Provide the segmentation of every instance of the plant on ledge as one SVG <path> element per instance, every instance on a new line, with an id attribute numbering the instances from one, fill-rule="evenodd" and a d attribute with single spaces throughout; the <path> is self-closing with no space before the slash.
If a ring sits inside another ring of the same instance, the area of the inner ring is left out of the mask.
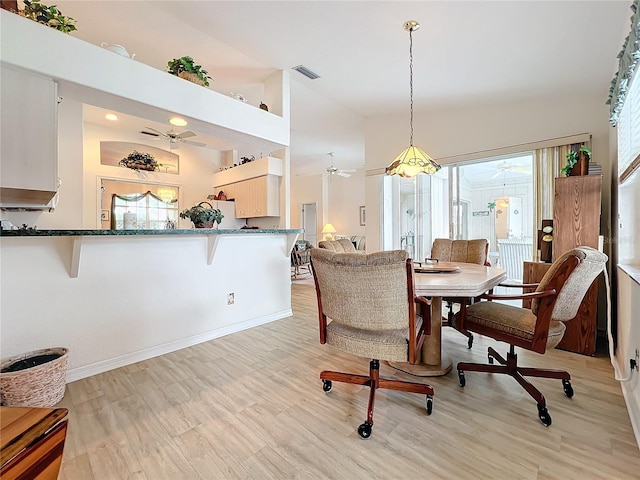
<path id="1" fill-rule="evenodd" d="M 194 224 L 196 228 L 213 228 L 214 223 L 220 224 L 224 216 L 220 210 L 214 208 L 209 202 L 200 202 L 199 204 L 183 211 L 178 215 L 184 219 L 189 218 Z"/>
<path id="2" fill-rule="evenodd" d="M 49 6 L 40 3 L 39 0 L 24 0 L 25 9 L 19 13 L 26 17 L 39 23 L 47 25 L 60 31 L 66 33 L 76 30 L 76 22 L 73 18 L 62 15 L 62 14 L 55 5 Z"/>
<path id="3" fill-rule="evenodd" d="M 201 65 L 195 65 L 193 58 L 189 56 L 182 56 L 184 57 L 171 59 L 167 64 L 168 68 L 168 72 L 179 77 L 204 86 L 209 86 L 209 79 L 212 79 L 206 70 L 202 69 Z"/>
<path id="4" fill-rule="evenodd" d="M 148 153 L 141 153 L 134 150 L 131 154 L 119 161 L 119 165 L 138 171 L 142 170 L 149 171 L 153 171 L 158 170 L 159 166 L 160 166 L 153 156 Z"/>
<path id="5" fill-rule="evenodd" d="M 567 164 L 561 169 L 561 173 L 566 176 L 570 176 L 573 168 L 578 162 L 581 154 L 585 156 L 587 161 L 589 161 L 591 157 L 591 150 L 582 145 L 578 151 L 572 151 L 567 154 L 566 157 Z"/>

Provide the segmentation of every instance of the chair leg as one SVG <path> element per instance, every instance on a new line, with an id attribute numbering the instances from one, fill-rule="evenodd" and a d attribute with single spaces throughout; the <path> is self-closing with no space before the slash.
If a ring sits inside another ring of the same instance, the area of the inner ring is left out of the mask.
<path id="1" fill-rule="evenodd" d="M 526 367 L 520 367 L 517 363 L 517 355 L 515 352 L 515 347 L 511 344 L 506 360 L 492 348 L 488 348 L 489 364 L 480 364 L 461 362 L 457 365 L 458 373 L 461 387 L 465 387 L 466 381 L 464 375 L 464 371 L 472 371 L 490 373 L 498 373 L 507 374 L 513 377 L 537 403 L 539 419 L 546 426 L 551 425 L 551 418 L 546 407 L 546 401 L 544 395 L 530 382 L 523 377 L 528 376 L 543 378 L 562 379 L 564 392 L 570 399 L 573 395 L 573 390 L 571 386 L 569 373 L 561 370 L 541 369 Z M 501 365 L 492 365 L 494 359 L 498 361 Z"/>
<path id="2" fill-rule="evenodd" d="M 400 391 L 423 394 L 427 396 L 426 406 L 428 415 L 432 414 L 434 392 L 433 387 L 425 384 L 380 378 L 379 373 L 380 365 L 379 360 L 373 359 L 370 363 L 369 376 L 359 375 L 325 370 L 320 373 L 320 378 L 323 382 L 323 390 L 328 393 L 332 388 L 331 382 L 334 381 L 359 385 L 368 385 L 370 388 L 368 405 L 367 410 L 367 418 L 364 423 L 359 426 L 358 433 L 361 437 L 365 439 L 371 436 L 373 424 L 373 414 L 375 402 L 376 390 L 379 388 L 390 389 Z"/>

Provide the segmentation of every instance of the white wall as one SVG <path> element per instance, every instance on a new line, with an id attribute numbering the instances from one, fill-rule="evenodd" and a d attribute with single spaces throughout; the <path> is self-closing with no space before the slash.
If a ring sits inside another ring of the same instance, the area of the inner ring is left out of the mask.
<path id="1" fill-rule="evenodd" d="M 44 348 L 62 346 L 70 348 L 68 381 L 72 381 L 270 321 L 291 315 L 290 262 L 287 249 L 288 240 L 285 234 L 256 234 L 220 235 L 211 266 L 206 262 L 210 239 L 203 235 L 83 237 L 78 276 L 70 279 L 69 272 L 73 242 L 72 237 L 0 237 L 1 322 L 0 348 L 3 358 Z M 235 292 L 235 305 L 227 305 L 227 293 Z"/>
<path id="2" fill-rule="evenodd" d="M 610 185 L 610 176 L 608 108 L 604 103 L 606 91 L 596 94 L 571 97 L 548 98 L 520 101 L 511 101 L 498 104 L 470 106 L 466 109 L 416 112 L 414 119 L 414 142 L 440 163 L 447 164 L 447 157 L 477 152 L 583 133 L 592 133 L 593 161 L 602 164 L 604 172 L 603 185 Z M 367 171 L 385 168 L 396 155 L 407 146 L 408 127 L 405 114 L 395 116 L 373 117 L 365 119 L 365 154 Z M 601 234 L 610 237 L 610 191 L 605 188 L 602 195 Z M 367 240 L 368 246 L 375 247 L 370 234 Z M 366 204 L 371 216 L 374 205 Z"/>

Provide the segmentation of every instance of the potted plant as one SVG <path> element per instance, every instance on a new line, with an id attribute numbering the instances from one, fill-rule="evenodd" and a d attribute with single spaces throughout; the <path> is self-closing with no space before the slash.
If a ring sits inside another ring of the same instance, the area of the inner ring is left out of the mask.
<path id="1" fill-rule="evenodd" d="M 577 175 L 584 175 L 588 174 L 588 163 L 591 157 L 591 150 L 584 146 L 581 146 L 578 151 L 572 151 L 567 154 L 566 157 L 567 164 L 562 168 L 561 173 L 566 176 Z"/>
<path id="2" fill-rule="evenodd" d="M 183 57 L 171 59 L 168 63 L 168 72 L 179 77 L 204 86 L 209 86 L 209 79 L 212 79 L 206 70 L 202 69 L 201 65 L 196 65 L 192 57 L 188 56 L 183 56 Z"/>
<path id="3" fill-rule="evenodd" d="M 49 6 L 41 4 L 39 0 L 24 0 L 24 4 L 25 8 L 20 13 L 24 16 L 39 23 L 45 24 L 62 32 L 67 33 L 76 30 L 76 22 L 73 18 L 62 15 L 62 14 L 55 5 Z"/>
<path id="4" fill-rule="evenodd" d="M 153 171 L 158 170 L 160 165 L 151 154 L 138 152 L 135 149 L 131 154 L 119 161 L 119 165 L 138 171 L 142 170 L 149 171 Z"/>
<path id="5" fill-rule="evenodd" d="M 195 228 L 213 228 L 214 223 L 220 224 L 224 216 L 220 210 L 215 208 L 208 202 L 200 202 L 199 204 L 183 211 L 178 215 L 184 219 L 189 218 L 194 224 Z"/>

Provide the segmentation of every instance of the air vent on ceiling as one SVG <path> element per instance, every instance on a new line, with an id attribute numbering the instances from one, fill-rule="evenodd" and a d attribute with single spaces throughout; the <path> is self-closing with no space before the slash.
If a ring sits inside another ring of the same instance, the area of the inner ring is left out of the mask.
<path id="1" fill-rule="evenodd" d="M 299 66 L 293 67 L 293 70 L 295 70 L 312 80 L 315 79 L 320 78 L 320 76 L 314 72 L 302 65 L 297 65 Z"/>

